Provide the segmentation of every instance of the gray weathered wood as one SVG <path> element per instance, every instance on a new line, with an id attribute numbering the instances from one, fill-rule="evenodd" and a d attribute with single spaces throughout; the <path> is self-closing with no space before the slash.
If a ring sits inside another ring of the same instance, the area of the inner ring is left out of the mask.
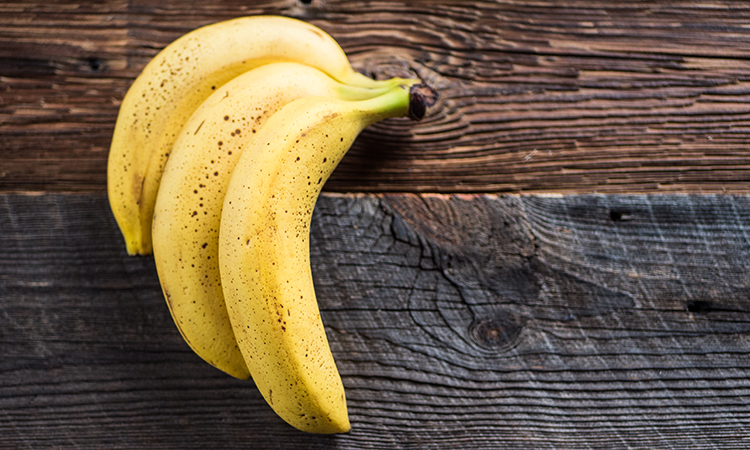
<path id="1" fill-rule="evenodd" d="M 181 340 L 162 299 L 152 259 L 127 257 L 103 194 L 0 195 L 0 448 L 157 449 L 329 449 L 489 449 L 744 449 L 750 445 L 750 281 L 745 268 L 750 260 L 750 198 L 745 196 L 543 196 L 324 195 L 317 206 L 312 229 L 312 262 L 323 317 L 347 393 L 353 430 L 342 436 L 312 436 L 295 431 L 275 416 L 251 383 L 231 379 L 200 361 Z"/>

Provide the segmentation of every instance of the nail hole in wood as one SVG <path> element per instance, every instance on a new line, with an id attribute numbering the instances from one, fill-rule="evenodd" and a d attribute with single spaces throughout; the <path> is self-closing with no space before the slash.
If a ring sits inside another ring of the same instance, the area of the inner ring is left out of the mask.
<path id="1" fill-rule="evenodd" d="M 610 210 L 609 214 L 610 220 L 614 222 L 627 221 L 631 220 L 631 214 L 625 211 Z"/>
<path id="2" fill-rule="evenodd" d="M 695 300 L 697 301 L 688 301 L 686 304 L 686 308 L 688 312 L 695 313 L 707 313 L 713 311 L 714 309 L 711 302 L 705 301 Z"/>
<path id="3" fill-rule="evenodd" d="M 104 65 L 101 59 L 94 57 L 90 57 L 92 58 L 88 58 L 86 62 L 89 68 L 93 71 L 99 71 Z"/>

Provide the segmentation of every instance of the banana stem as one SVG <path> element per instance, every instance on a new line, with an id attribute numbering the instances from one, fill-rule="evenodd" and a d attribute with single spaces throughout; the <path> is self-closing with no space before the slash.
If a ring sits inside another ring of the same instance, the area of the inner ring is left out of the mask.
<path id="1" fill-rule="evenodd" d="M 359 101 L 361 111 L 367 111 L 368 121 L 371 124 L 387 118 L 400 117 L 408 116 L 414 120 L 421 120 L 425 115 L 428 107 L 434 104 L 435 99 L 434 96 L 435 92 L 430 88 L 423 85 L 412 83 L 397 85 L 382 95 L 366 100 Z"/>
<path id="2" fill-rule="evenodd" d="M 420 120 L 425 116 L 428 109 L 436 103 L 438 95 L 436 91 L 426 85 L 420 84 L 410 85 L 410 90 L 411 100 L 409 108 L 409 116 L 414 120 Z"/>

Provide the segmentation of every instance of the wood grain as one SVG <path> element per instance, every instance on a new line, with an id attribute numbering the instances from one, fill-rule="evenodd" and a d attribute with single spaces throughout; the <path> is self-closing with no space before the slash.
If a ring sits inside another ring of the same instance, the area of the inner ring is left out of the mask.
<path id="1" fill-rule="evenodd" d="M 429 117 L 417 124 L 401 120 L 390 120 L 365 131 L 326 187 L 329 192 L 419 192 L 738 193 L 750 193 L 749 104 L 750 6 L 740 2 L 702 2 L 508 1 L 504 2 L 422 1 L 417 2 L 319 1 L 205 2 L 89 1 L 60 0 L 53 2 L 2 2 L 0 12 L 0 191 L 103 191 L 107 152 L 119 104 L 131 82 L 151 57 L 181 34 L 205 24 L 246 14 L 283 14 L 308 20 L 331 33 L 343 46 L 358 69 L 372 76 L 416 75 L 440 92 L 440 99 Z"/>
<path id="2" fill-rule="evenodd" d="M 744 449 L 750 440 L 750 288 L 745 268 L 750 257 L 750 197 L 721 195 L 588 195 L 580 196 L 406 195 L 324 195 L 316 207 L 311 234 L 314 275 L 324 322 L 345 385 L 353 428 L 349 434 L 332 437 L 305 435 L 286 425 L 267 407 L 252 382 L 235 381 L 203 363 L 184 345 L 163 303 L 152 258 L 126 256 L 104 194 L 2 194 L 0 206 L 0 448 L 151 449 L 329 449 L 487 449 Z"/>

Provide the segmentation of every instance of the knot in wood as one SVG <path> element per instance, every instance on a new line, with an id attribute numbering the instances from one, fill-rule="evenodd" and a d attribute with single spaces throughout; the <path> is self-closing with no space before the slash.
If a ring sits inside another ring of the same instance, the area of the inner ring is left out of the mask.
<path id="1" fill-rule="evenodd" d="M 504 352 L 514 347 L 524 325 L 518 319 L 507 314 L 499 314 L 494 316 L 477 319 L 472 322 L 469 327 L 469 336 L 474 343 L 484 349 L 496 352 Z"/>

